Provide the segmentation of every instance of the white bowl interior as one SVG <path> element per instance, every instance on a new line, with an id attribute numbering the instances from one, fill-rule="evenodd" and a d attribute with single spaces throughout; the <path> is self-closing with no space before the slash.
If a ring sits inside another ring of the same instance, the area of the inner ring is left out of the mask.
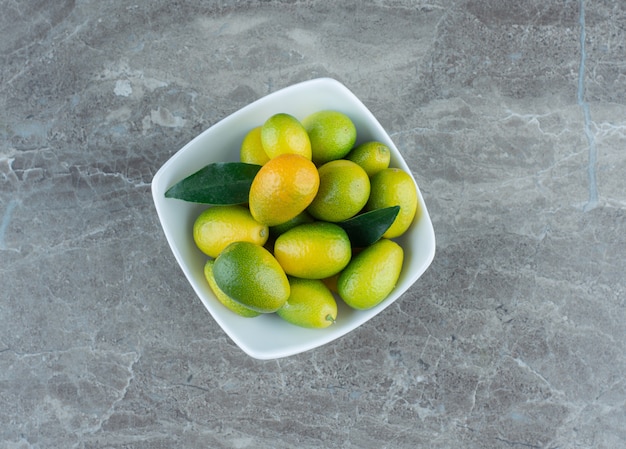
<path id="1" fill-rule="evenodd" d="M 381 304 L 367 311 L 358 311 L 351 309 L 338 300 L 339 311 L 336 324 L 324 329 L 304 329 L 285 322 L 274 314 L 264 315 L 252 319 L 240 317 L 224 307 L 214 296 L 203 275 L 203 267 L 207 257 L 195 247 L 191 231 L 195 218 L 207 206 L 164 197 L 165 191 L 175 183 L 210 163 L 238 160 L 241 142 L 248 130 L 261 124 L 273 114 L 283 112 L 302 119 L 311 113 L 325 109 L 339 110 L 351 117 L 357 129 L 357 143 L 372 140 L 382 141 L 391 149 L 391 166 L 402 168 L 410 174 L 410 170 L 391 139 L 373 115 L 354 94 L 338 81 L 328 78 L 319 78 L 293 85 L 268 95 L 230 115 L 196 137 L 170 158 L 154 176 L 152 184 L 153 199 L 164 233 L 176 259 L 192 287 L 208 311 L 229 337 L 247 354 L 257 359 L 271 359 L 289 356 L 318 347 L 346 334 L 378 314 L 401 296 L 425 271 L 432 262 L 435 252 L 435 236 L 428 212 L 419 188 L 418 193 L 421 214 L 405 234 L 396 240 L 404 248 L 405 260 L 401 276 L 393 292 Z"/>

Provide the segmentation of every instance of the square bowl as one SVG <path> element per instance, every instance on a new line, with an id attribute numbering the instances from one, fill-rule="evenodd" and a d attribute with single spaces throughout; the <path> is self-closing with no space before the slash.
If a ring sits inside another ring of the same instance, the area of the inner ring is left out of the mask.
<path id="1" fill-rule="evenodd" d="M 406 232 L 396 240 L 404 249 L 403 269 L 395 288 L 387 298 L 375 307 L 364 311 L 353 310 L 338 299 L 338 319 L 333 325 L 323 329 L 306 329 L 287 323 L 275 314 L 266 314 L 253 318 L 241 317 L 226 308 L 217 300 L 204 277 L 203 268 L 207 257 L 197 249 L 193 240 L 192 229 L 195 219 L 207 206 L 164 197 L 166 190 L 174 184 L 208 164 L 216 162 L 234 162 L 239 160 L 239 148 L 246 133 L 276 113 L 288 113 L 301 120 L 311 113 L 326 109 L 333 109 L 344 113 L 352 119 L 357 129 L 357 143 L 376 140 L 386 144 L 391 150 L 390 166 L 404 169 L 414 179 L 410 169 L 391 139 L 373 115 L 353 93 L 338 81 L 328 78 L 318 78 L 290 86 L 261 98 L 225 118 L 198 135 L 170 158 L 155 174 L 151 187 L 156 210 L 166 238 L 177 261 L 195 292 L 211 315 L 229 337 L 247 354 L 258 359 L 275 359 L 300 353 L 328 343 L 348 333 L 378 314 L 394 302 L 414 284 L 432 262 L 435 252 L 435 233 L 421 191 L 417 188 L 420 213 Z"/>

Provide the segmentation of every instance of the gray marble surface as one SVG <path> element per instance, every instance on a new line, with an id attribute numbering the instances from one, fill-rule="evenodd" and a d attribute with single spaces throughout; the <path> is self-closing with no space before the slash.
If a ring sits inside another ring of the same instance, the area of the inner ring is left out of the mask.
<path id="1" fill-rule="evenodd" d="M 43 448 L 537 448 L 626 448 L 626 288 L 626 3 L 620 0 L 544 0 L 194 1 L 0 0 L 0 447 L 10 449 Z M 195 135 L 246 104 L 280 88 L 322 75 L 338 79 L 354 92 L 379 119 L 409 163 L 427 202 L 437 237 L 437 254 L 429 270 L 403 297 L 366 325 L 330 344 L 296 356 L 272 361 L 253 360 L 232 343 L 203 307 L 180 271 L 162 233 L 150 194 L 151 179 L 161 165 Z"/>

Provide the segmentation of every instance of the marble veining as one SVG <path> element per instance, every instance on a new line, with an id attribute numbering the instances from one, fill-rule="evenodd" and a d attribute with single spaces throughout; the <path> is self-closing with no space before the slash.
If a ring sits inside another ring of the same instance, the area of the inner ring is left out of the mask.
<path id="1" fill-rule="evenodd" d="M 585 63 L 587 55 L 586 53 L 585 8 L 585 4 L 584 0 L 580 0 L 579 13 L 580 17 L 579 21 L 580 27 L 580 64 L 578 82 L 577 100 L 583 112 L 585 136 L 587 138 L 589 150 L 589 166 L 588 170 L 589 184 L 589 199 L 585 206 L 585 211 L 596 207 L 598 203 L 598 196 L 596 175 L 597 153 L 594 135 L 590 128 L 591 124 L 591 116 L 588 103 L 585 100 Z"/>
<path id="2" fill-rule="evenodd" d="M 0 293 L 0 449 L 49 448 L 317 448 L 618 449 L 626 447 L 626 292 L 624 278 L 626 259 L 626 3 L 612 0 L 370 0 L 366 1 L 232 0 L 135 2 L 0 0 Z M 253 360 L 236 347 L 207 313 L 178 268 L 159 225 L 150 194 L 151 179 L 161 165 L 198 133 L 261 96 L 291 84 L 322 76 L 337 78 L 355 93 L 386 128 L 413 171 L 430 212 L 437 238 L 437 253 L 429 270 L 406 294 L 375 319 L 333 343 L 296 356 L 270 361 Z"/>

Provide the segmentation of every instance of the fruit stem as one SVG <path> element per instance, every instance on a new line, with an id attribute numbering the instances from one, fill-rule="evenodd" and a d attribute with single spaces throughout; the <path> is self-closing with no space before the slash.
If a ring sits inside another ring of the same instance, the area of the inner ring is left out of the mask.
<path id="1" fill-rule="evenodd" d="M 336 320 L 334 319 L 332 315 L 328 314 L 325 319 L 327 320 L 325 321 L 331 321 L 333 325 L 334 323 L 335 325 Z"/>

